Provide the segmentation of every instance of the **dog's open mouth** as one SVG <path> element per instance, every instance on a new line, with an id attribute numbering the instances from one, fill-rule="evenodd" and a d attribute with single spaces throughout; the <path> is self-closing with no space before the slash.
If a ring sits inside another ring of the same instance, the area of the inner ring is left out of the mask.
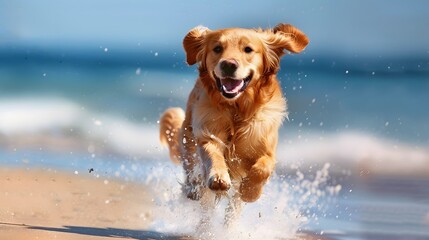
<path id="1" fill-rule="evenodd" d="M 217 86 L 219 91 L 221 92 L 224 97 L 229 98 L 233 98 L 237 96 L 237 95 L 245 90 L 251 80 L 253 76 L 253 71 L 251 71 L 249 75 L 245 78 L 243 79 L 225 78 L 221 78 L 217 77 L 215 73 L 213 71 L 213 75 L 216 81 Z"/>

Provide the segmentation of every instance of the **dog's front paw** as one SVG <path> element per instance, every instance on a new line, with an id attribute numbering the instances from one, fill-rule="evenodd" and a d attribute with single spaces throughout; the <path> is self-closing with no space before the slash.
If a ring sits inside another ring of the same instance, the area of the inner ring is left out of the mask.
<path id="1" fill-rule="evenodd" d="M 209 188 L 210 189 L 214 191 L 228 191 L 231 186 L 231 181 L 228 173 L 227 172 L 225 173 L 217 173 L 211 174 L 211 175 L 208 180 L 208 184 L 207 184 Z"/>
<path id="2" fill-rule="evenodd" d="M 253 202 L 257 200 L 258 200 L 262 193 L 263 186 L 264 184 L 260 182 L 254 182 L 250 179 L 248 178 L 244 178 L 240 186 L 239 191 L 241 198 L 244 202 Z"/>

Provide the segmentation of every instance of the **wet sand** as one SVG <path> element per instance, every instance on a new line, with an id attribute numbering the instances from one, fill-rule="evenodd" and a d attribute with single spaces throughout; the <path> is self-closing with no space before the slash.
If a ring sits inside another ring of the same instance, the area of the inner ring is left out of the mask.
<path id="1" fill-rule="evenodd" d="M 31 239 L 60 239 L 64 240 L 87 239 L 191 239 L 183 236 L 173 236 L 162 233 L 147 230 L 153 218 L 151 211 L 152 206 L 151 197 L 146 194 L 144 185 L 100 178 L 96 178 L 94 173 L 84 172 L 79 174 L 42 170 L 9 169 L 1 168 L 0 173 L 0 239 L 26 240 Z M 321 239 L 310 234 L 304 234 L 296 239 Z"/>

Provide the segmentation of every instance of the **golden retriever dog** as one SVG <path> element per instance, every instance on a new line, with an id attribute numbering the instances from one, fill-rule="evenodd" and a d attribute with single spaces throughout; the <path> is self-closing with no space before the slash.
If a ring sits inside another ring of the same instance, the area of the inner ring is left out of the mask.
<path id="1" fill-rule="evenodd" d="M 217 196 L 226 195 L 231 187 L 232 196 L 225 218 L 240 210 L 241 202 L 254 202 L 260 197 L 265 184 L 274 170 L 278 137 L 278 130 L 287 114 L 287 104 L 276 76 L 280 68 L 280 58 L 286 53 L 299 53 L 306 47 L 309 41 L 305 34 L 290 24 L 279 24 L 271 30 L 234 28 L 214 30 L 199 26 L 191 30 L 184 38 L 183 45 L 186 52 L 186 60 L 189 65 L 199 64 L 199 76 L 189 96 L 185 113 L 181 108 L 171 108 L 166 110 L 160 120 L 160 141 L 169 147 L 171 159 L 183 165 L 186 177 L 183 188 L 184 192 L 189 199 L 198 200 L 209 192 L 214 192 Z"/>

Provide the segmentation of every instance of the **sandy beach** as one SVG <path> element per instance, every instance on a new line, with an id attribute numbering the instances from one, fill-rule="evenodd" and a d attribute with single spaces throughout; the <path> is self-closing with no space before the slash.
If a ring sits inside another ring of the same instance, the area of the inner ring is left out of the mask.
<path id="1" fill-rule="evenodd" d="M 146 229 L 152 217 L 150 213 L 151 204 L 150 197 L 145 194 L 145 187 L 136 184 L 97 178 L 88 172 L 75 174 L 53 171 L 13 169 L 0 169 L 0 239 L 99 239 L 132 238 L 136 239 L 161 238 L 162 234 L 141 230 Z"/>
<path id="2" fill-rule="evenodd" d="M 134 183 L 98 178 L 90 172 L 74 174 L 51 170 L 32 170 L 8 168 L 1 168 L 0 173 L 0 239 L 28 240 L 33 239 L 60 239 L 64 240 L 87 239 L 192 239 L 186 236 L 174 236 L 163 233 L 147 230 L 154 217 L 151 213 L 152 204 L 151 197 L 146 194 L 145 186 Z M 296 239 L 322 239 L 311 234 L 299 235 Z"/>

